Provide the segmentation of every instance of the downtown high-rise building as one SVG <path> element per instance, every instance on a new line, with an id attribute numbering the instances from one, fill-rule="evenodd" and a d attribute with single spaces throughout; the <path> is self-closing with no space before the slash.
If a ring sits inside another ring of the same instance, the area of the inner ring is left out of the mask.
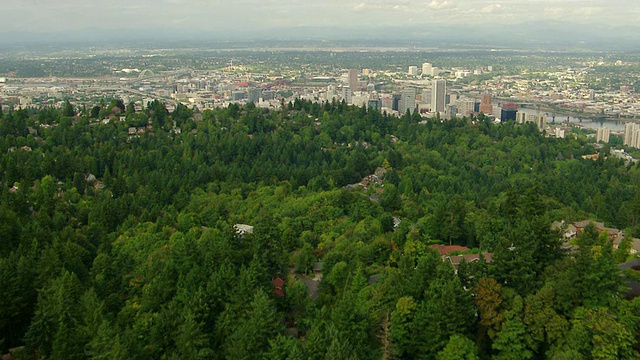
<path id="1" fill-rule="evenodd" d="M 596 134 L 596 142 L 601 142 L 608 143 L 610 139 L 610 129 L 604 127 L 602 128 L 598 128 Z"/>
<path id="2" fill-rule="evenodd" d="M 409 89 L 405 89 L 401 91 L 400 102 L 399 100 L 398 110 L 400 115 L 404 115 L 407 111 L 407 110 L 411 113 L 413 113 L 416 107 L 416 91 L 413 87 Z"/>
<path id="3" fill-rule="evenodd" d="M 446 80 L 441 79 L 437 79 L 432 81 L 431 104 L 431 111 L 435 113 L 440 112 L 444 112 L 446 103 Z"/>
<path id="4" fill-rule="evenodd" d="M 252 102 L 255 103 L 259 102 L 262 97 L 262 89 L 260 88 L 253 87 L 249 87 L 247 92 L 248 96 L 248 102 Z"/>
<path id="5" fill-rule="evenodd" d="M 348 85 L 352 92 L 358 91 L 359 89 L 358 70 L 356 69 L 349 69 L 348 72 Z"/>
<path id="6" fill-rule="evenodd" d="M 531 122 L 536 124 L 540 131 L 543 131 L 546 127 L 546 123 L 547 119 L 546 115 L 542 114 L 531 114 L 523 112 L 516 112 L 516 123 L 521 124 L 529 123 Z"/>
<path id="7" fill-rule="evenodd" d="M 625 124 L 625 130 L 624 145 L 636 148 L 640 148 L 640 125 L 633 123 L 629 122 Z"/>
<path id="8" fill-rule="evenodd" d="M 472 99 L 464 98 L 463 99 L 459 99 L 456 101 L 456 105 L 458 112 L 464 116 L 468 116 L 474 113 L 475 103 L 476 102 Z"/>
<path id="9" fill-rule="evenodd" d="M 342 87 L 341 98 L 348 104 L 352 104 L 353 99 L 352 98 L 352 90 L 351 88 L 347 86 L 348 87 Z"/>
<path id="10" fill-rule="evenodd" d="M 491 100 L 491 94 L 487 92 L 482 95 L 479 111 L 484 114 L 489 115 L 493 114 L 493 108 Z"/>
<path id="11" fill-rule="evenodd" d="M 429 75 L 430 77 L 432 69 L 432 64 L 426 62 L 422 64 L 422 75 L 424 76 Z"/>

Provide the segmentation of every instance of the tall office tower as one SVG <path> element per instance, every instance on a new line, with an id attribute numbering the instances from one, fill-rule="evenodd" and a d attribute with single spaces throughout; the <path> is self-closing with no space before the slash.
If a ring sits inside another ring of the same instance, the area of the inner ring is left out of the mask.
<path id="1" fill-rule="evenodd" d="M 376 111 L 380 112 L 382 108 L 382 101 L 379 99 L 369 99 L 367 103 L 367 109 L 370 111 Z"/>
<path id="2" fill-rule="evenodd" d="M 409 113 L 413 113 L 416 107 L 416 92 L 414 88 L 406 89 L 402 90 L 398 107 L 399 114 L 404 115 L 408 109 Z"/>
<path id="3" fill-rule="evenodd" d="M 350 87 L 342 87 L 342 95 L 341 93 L 342 100 L 343 100 L 348 104 L 352 104 L 352 91 Z"/>
<path id="4" fill-rule="evenodd" d="M 596 138 L 596 142 L 600 142 L 601 141 L 605 143 L 608 143 L 610 139 L 610 129 L 603 127 L 604 128 L 599 128 L 597 129 Z"/>
<path id="5" fill-rule="evenodd" d="M 431 89 L 423 89 L 422 92 L 422 102 L 426 104 L 430 104 L 431 102 Z"/>
<path id="6" fill-rule="evenodd" d="M 501 121 L 515 121 L 518 108 L 517 104 L 510 102 L 506 102 L 508 103 L 503 103 L 503 105 L 501 111 L 501 115 L 500 117 Z"/>
<path id="7" fill-rule="evenodd" d="M 454 117 L 458 114 L 458 109 L 456 105 L 457 104 L 447 104 L 445 107 L 445 112 L 447 117 L 450 119 Z"/>
<path id="8" fill-rule="evenodd" d="M 416 76 L 418 73 L 418 67 L 416 66 L 409 66 L 408 69 L 408 75 L 412 76 Z"/>
<path id="9" fill-rule="evenodd" d="M 464 116 L 468 116 L 473 113 L 474 113 L 474 109 L 475 101 L 471 99 L 458 99 L 456 102 L 456 106 L 458 110 L 458 112 Z"/>
<path id="10" fill-rule="evenodd" d="M 349 69 L 348 74 L 348 85 L 352 92 L 360 90 L 359 89 L 358 74 L 358 70 L 356 69 Z"/>
<path id="11" fill-rule="evenodd" d="M 500 120 L 504 122 L 505 121 L 515 121 L 516 119 L 517 109 L 503 108 L 502 107 L 501 112 Z"/>
<path id="12" fill-rule="evenodd" d="M 625 131 L 624 140 L 623 144 L 626 146 L 630 146 L 631 145 L 632 133 L 634 125 L 634 123 L 628 122 L 626 123 L 625 124 Z"/>
<path id="13" fill-rule="evenodd" d="M 258 88 L 249 87 L 248 90 L 248 101 L 251 102 L 255 103 L 260 101 L 260 98 L 262 98 L 262 89 Z"/>
<path id="14" fill-rule="evenodd" d="M 546 115 L 542 114 L 529 114 L 522 112 L 516 112 L 516 123 L 523 124 L 531 122 L 535 123 L 538 127 L 540 131 L 544 130 L 546 127 L 546 119 L 547 121 Z"/>
<path id="15" fill-rule="evenodd" d="M 547 116 L 543 114 L 539 115 L 538 115 L 535 121 L 540 131 L 544 131 L 546 127 L 547 120 Z"/>
<path id="16" fill-rule="evenodd" d="M 430 63 L 423 63 L 422 66 L 422 75 L 425 76 L 427 75 L 431 75 L 432 64 Z"/>
<path id="17" fill-rule="evenodd" d="M 400 100 L 401 97 L 400 94 L 393 94 L 392 97 L 392 110 L 398 111 L 399 110 Z"/>
<path id="18" fill-rule="evenodd" d="M 624 146 L 630 146 L 636 148 L 640 148 L 640 125 L 633 123 L 629 122 L 625 124 L 625 131 Z"/>
<path id="19" fill-rule="evenodd" d="M 431 104 L 431 111 L 435 113 L 436 112 L 444 112 L 445 108 L 446 94 L 446 80 L 432 80 Z"/>
<path id="20" fill-rule="evenodd" d="M 482 95 L 479 112 L 483 113 L 486 115 L 491 115 L 493 112 L 493 107 L 491 101 L 491 95 L 487 92 Z"/>

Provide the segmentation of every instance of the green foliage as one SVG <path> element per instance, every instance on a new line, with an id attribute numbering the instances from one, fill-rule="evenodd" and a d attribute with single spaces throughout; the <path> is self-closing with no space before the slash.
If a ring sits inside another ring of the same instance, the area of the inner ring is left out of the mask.
<path id="1" fill-rule="evenodd" d="M 0 117 L 0 175 L 4 190 L 0 192 L 0 350 L 23 345 L 38 358 L 164 359 L 280 358 L 284 359 L 387 358 L 634 358 L 640 335 L 638 303 L 622 300 L 620 278 L 610 240 L 590 226 L 577 238 L 579 249 L 568 257 L 561 249 L 560 235 L 550 230 L 551 220 L 582 220 L 589 213 L 611 226 L 638 232 L 638 167 L 611 160 L 593 162 L 579 159 L 586 150 L 579 141 L 542 137 L 535 127 L 522 127 L 509 123 L 496 125 L 484 118 L 418 122 L 415 114 L 401 119 L 337 102 L 321 104 L 298 100 L 275 112 L 233 104 L 227 108 L 203 111 L 202 121 L 194 122 L 192 111 L 179 104 L 171 115 L 161 101 L 153 101 L 141 113 L 117 100 L 107 100 L 76 115 L 68 107 L 9 110 Z M 431 245 L 437 242 L 472 247 L 471 253 L 492 252 L 494 261 L 462 262 L 456 271 Z M 89 118 L 106 117 L 125 111 L 126 123 L 90 124 Z M 323 263 L 322 275 L 313 280 L 310 272 L 316 260 Z M 381 164 L 387 171 L 384 180 L 369 177 Z M 251 225 L 254 232 L 237 233 L 236 224 Z M 286 284 L 276 292 L 272 280 L 282 278 Z"/>
<path id="2" fill-rule="evenodd" d="M 438 353 L 437 360 L 480 360 L 479 352 L 475 343 L 471 340 L 465 337 L 456 334 L 451 336 L 448 343 L 443 350 Z"/>

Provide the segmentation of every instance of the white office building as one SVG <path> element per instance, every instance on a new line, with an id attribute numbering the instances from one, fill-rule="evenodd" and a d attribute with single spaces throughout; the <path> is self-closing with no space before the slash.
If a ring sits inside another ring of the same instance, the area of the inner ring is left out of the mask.
<path id="1" fill-rule="evenodd" d="M 640 125 L 633 123 L 629 122 L 625 124 L 625 132 L 624 145 L 636 148 L 640 148 Z"/>
<path id="2" fill-rule="evenodd" d="M 535 123 L 538 127 L 540 131 L 544 130 L 546 127 L 546 123 L 547 119 L 546 115 L 542 114 L 530 114 L 522 112 L 516 112 L 516 123 L 521 124 L 529 123 L 531 122 Z"/>
<path id="3" fill-rule="evenodd" d="M 432 65 L 432 64 L 427 62 L 422 64 L 422 74 L 423 76 L 427 75 L 431 75 Z"/>
<path id="4" fill-rule="evenodd" d="M 597 129 L 596 138 L 596 142 L 601 142 L 608 143 L 610 139 L 610 129 L 606 128 L 602 127 L 604 128 L 599 128 Z"/>
<path id="5" fill-rule="evenodd" d="M 431 104 L 431 111 L 435 113 L 439 112 L 443 113 L 445 111 L 446 99 L 446 80 L 441 79 L 437 79 L 432 81 Z"/>

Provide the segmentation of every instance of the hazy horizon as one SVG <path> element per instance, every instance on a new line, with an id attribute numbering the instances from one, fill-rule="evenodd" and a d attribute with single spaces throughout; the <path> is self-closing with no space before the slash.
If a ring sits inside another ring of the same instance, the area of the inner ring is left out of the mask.
<path id="1" fill-rule="evenodd" d="M 542 44 L 594 47 L 603 46 L 632 51 L 640 50 L 640 2 L 629 0 L 434 0 L 421 1 L 413 0 L 326 1 L 322 2 L 267 0 L 248 0 L 231 2 L 191 0 L 112 0 L 107 3 L 93 1 L 68 0 L 63 3 L 49 3 L 43 0 L 8 0 L 3 8 L 8 15 L 0 25 L 1 44 L 6 45 L 19 45 L 25 43 L 72 42 L 154 41 L 297 40 L 324 40 L 333 41 L 357 39 L 406 42 L 433 43 L 467 42 L 482 45 L 508 45 L 519 44 L 523 46 Z"/>

